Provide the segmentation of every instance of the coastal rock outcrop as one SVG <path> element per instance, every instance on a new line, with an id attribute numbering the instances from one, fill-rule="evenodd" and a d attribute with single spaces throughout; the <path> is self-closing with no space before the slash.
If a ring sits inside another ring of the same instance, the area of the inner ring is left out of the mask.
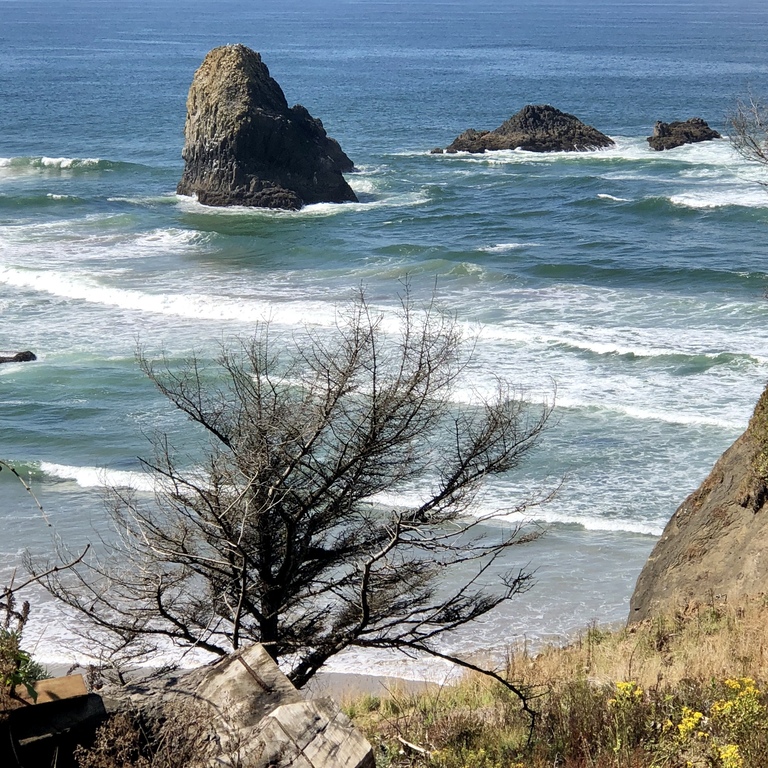
<path id="1" fill-rule="evenodd" d="M 33 361 L 37 360 L 36 354 L 28 350 L 9 355 L 0 355 L 0 363 L 25 362 Z"/>
<path id="2" fill-rule="evenodd" d="M 358 200 L 342 174 L 354 169 L 354 165 L 335 140 L 328 136 L 320 120 L 312 117 L 302 105 L 289 107 L 282 89 L 269 73 L 259 54 L 243 45 L 221 46 L 210 51 L 195 74 L 188 96 L 183 157 L 186 166 L 176 192 L 183 195 L 196 196 L 199 202 L 213 206 L 241 205 L 296 210 L 306 204 L 322 202 L 349 202 Z"/>
<path id="3" fill-rule="evenodd" d="M 657 121 L 654 126 L 653 133 L 647 140 L 652 149 L 660 151 L 675 148 L 684 144 L 695 143 L 722 138 L 721 134 L 710 128 L 706 122 L 700 117 L 694 117 L 684 121 L 676 121 L 669 123 Z"/>
<path id="4" fill-rule="evenodd" d="M 614 146 L 613 140 L 593 127 L 585 124 L 575 116 L 561 111 L 549 105 L 527 105 L 493 131 L 480 131 L 469 129 L 456 138 L 446 149 L 447 153 L 465 152 L 480 153 L 490 150 L 519 149 L 536 152 L 577 151 L 592 150 Z"/>
<path id="5" fill-rule="evenodd" d="M 629 623 L 660 615 L 669 615 L 715 601 L 732 600 L 768 593 L 768 387 L 758 402 L 747 429 L 722 456 L 702 484 L 675 511 L 639 576 L 630 605 Z"/>

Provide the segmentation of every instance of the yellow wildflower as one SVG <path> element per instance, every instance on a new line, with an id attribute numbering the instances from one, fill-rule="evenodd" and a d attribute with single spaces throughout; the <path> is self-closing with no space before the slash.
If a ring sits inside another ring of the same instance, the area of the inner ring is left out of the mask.
<path id="1" fill-rule="evenodd" d="M 724 768 L 743 768 L 744 763 L 743 758 L 740 752 L 738 745 L 734 744 L 728 744 L 718 748 L 718 754 L 723 767 Z"/>

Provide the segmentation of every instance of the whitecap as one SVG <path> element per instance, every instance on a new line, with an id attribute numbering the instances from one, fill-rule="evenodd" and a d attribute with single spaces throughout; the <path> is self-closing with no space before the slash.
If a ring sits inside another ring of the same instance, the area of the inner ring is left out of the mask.
<path id="1" fill-rule="evenodd" d="M 378 190 L 378 185 L 374 179 L 360 176 L 356 176 L 348 180 L 350 187 L 358 194 L 370 195 L 376 193 Z"/>
<path id="2" fill-rule="evenodd" d="M 530 521 L 552 525 L 577 525 L 589 531 L 600 531 L 620 533 L 629 533 L 648 536 L 659 537 L 663 531 L 664 525 L 650 521 L 638 521 L 619 518 L 559 513 L 547 511 L 545 507 L 539 507 L 534 510 L 530 516 Z"/>
<path id="3" fill-rule="evenodd" d="M 154 477 L 144 472 L 117 470 L 111 470 L 103 467 L 79 466 L 72 466 L 46 462 L 41 462 L 40 469 L 43 473 L 61 480 L 73 480 L 82 488 L 107 488 L 111 487 L 132 488 L 138 491 L 150 492 L 154 491 L 156 482 Z"/>
<path id="4" fill-rule="evenodd" d="M 82 167 L 95 166 L 100 162 L 100 158 L 82 158 L 84 159 L 61 157 L 56 158 L 44 156 L 38 159 L 31 159 L 30 164 L 33 167 L 41 166 L 47 168 L 54 168 L 69 169 L 75 167 Z"/>
<path id="5" fill-rule="evenodd" d="M 194 245 L 196 246 L 206 242 L 210 237 L 195 230 L 172 228 L 159 228 L 137 236 L 134 242 L 135 246 L 143 249 L 167 251 Z"/>
<path id="6" fill-rule="evenodd" d="M 605 193 L 599 193 L 596 198 L 608 200 L 616 202 L 630 202 L 629 198 L 624 198 Z"/>
<path id="7" fill-rule="evenodd" d="M 53 270 L 26 270 L 0 266 L 0 282 L 20 288 L 26 288 L 65 298 L 129 310 L 202 320 L 227 321 L 238 321 L 251 324 L 267 321 L 291 327 L 308 325 L 333 327 L 337 317 L 335 306 L 324 302 L 297 302 L 275 303 L 261 298 L 191 293 L 154 293 L 108 286 L 83 273 L 66 273 Z"/>
<path id="8" fill-rule="evenodd" d="M 539 243 L 511 242 L 506 243 L 499 243 L 494 245 L 482 247 L 479 250 L 490 253 L 502 253 L 524 248 L 529 247 L 538 247 Z"/>
<path id="9" fill-rule="evenodd" d="M 768 208 L 768 194 L 762 187 L 749 187 L 745 188 L 741 187 L 727 188 L 709 188 L 704 191 L 689 191 L 684 193 L 673 195 L 668 198 L 672 204 L 693 209 L 712 209 L 724 207 Z"/>
<path id="10" fill-rule="evenodd" d="M 615 413 L 635 420 L 648 421 L 657 421 L 672 424 L 699 427 L 713 427 L 737 434 L 744 429 L 745 425 L 742 421 L 735 419 L 729 419 L 695 413 L 687 413 L 680 411 L 671 411 L 655 408 L 646 408 L 620 403 L 609 403 L 604 400 L 599 402 L 577 399 L 564 395 L 558 394 L 557 404 L 559 408 L 579 410 L 583 409 Z"/>

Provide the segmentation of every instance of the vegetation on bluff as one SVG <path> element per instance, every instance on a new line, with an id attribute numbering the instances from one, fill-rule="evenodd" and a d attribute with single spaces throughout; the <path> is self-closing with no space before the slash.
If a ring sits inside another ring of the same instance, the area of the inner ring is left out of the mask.
<path id="1" fill-rule="evenodd" d="M 517 703 L 505 688 L 474 674 L 455 686 L 432 687 L 417 693 L 393 690 L 385 697 L 362 696 L 347 702 L 347 712 L 377 747 L 377 765 L 387 768 L 427 765 L 443 768 L 749 768 L 763 768 L 768 750 L 768 659 L 765 652 L 765 630 L 768 608 L 762 598 L 731 608 L 710 604 L 687 616 L 647 621 L 630 629 L 606 632 L 593 625 L 573 644 L 565 648 L 548 648 L 534 657 L 525 652 L 509 652 L 506 675 L 536 695 L 531 704 L 538 713 L 532 738 Z"/>

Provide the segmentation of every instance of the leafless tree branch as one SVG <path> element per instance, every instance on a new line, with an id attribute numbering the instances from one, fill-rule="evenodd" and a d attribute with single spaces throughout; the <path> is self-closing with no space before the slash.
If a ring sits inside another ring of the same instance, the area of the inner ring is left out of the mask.
<path id="1" fill-rule="evenodd" d="M 330 657 L 350 646 L 434 650 L 434 640 L 481 617 L 531 586 L 531 573 L 506 567 L 509 549 L 540 534 L 508 521 L 509 509 L 478 513 L 475 505 L 487 479 L 516 470 L 546 428 L 553 404 L 530 406 L 502 379 L 493 394 L 474 406 L 458 404 L 454 395 L 472 354 L 454 319 L 433 305 L 418 311 L 405 287 L 396 330 L 361 295 L 340 313 L 332 334 L 314 331 L 289 343 L 275 340 L 266 324 L 253 337 L 224 348 L 213 366 L 194 356 L 176 368 L 166 356 L 154 361 L 139 351 L 139 365 L 171 403 L 200 427 L 208 445 L 205 459 L 192 469 L 181 461 L 165 436 L 156 439 L 154 455 L 144 463 L 157 479 L 154 498 L 114 488 L 109 505 L 117 535 L 104 558 L 82 557 L 68 571 L 44 570 L 37 575 L 52 593 L 88 618 L 91 633 L 116 655 L 151 651 L 155 642 L 166 641 L 223 655 L 248 642 L 261 641 L 275 659 L 289 658 L 293 683 L 302 687 Z M 518 512 L 547 499 L 546 494 L 511 505 Z M 405 501 L 413 487 L 423 492 L 412 504 Z M 381 501 L 384 494 L 404 500 L 396 504 Z"/>

